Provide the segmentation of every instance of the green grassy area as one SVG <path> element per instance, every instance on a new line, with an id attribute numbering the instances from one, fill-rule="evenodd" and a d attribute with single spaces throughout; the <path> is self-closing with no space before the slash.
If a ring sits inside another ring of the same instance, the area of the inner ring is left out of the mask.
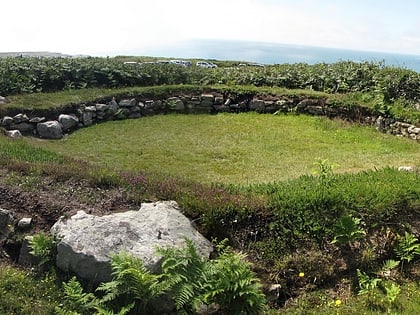
<path id="1" fill-rule="evenodd" d="M 25 314 L 38 315 L 55 314 L 54 308 L 59 305 L 62 297 L 61 288 L 54 274 L 48 274 L 40 276 L 31 271 L 21 270 L 13 267 L 0 264 L 0 314 Z"/>
<path id="2" fill-rule="evenodd" d="M 280 284 L 280 299 L 270 313 L 301 314 L 375 314 L 382 313 L 419 314 L 419 263 L 418 256 L 395 273 L 395 278 L 383 278 L 383 282 L 394 280 L 401 290 L 395 302 L 390 303 L 382 288 L 374 297 L 358 296 L 356 268 L 377 277 L 386 258 L 398 259 L 395 250 L 399 239 L 406 230 L 417 235 L 420 209 L 419 172 L 399 172 L 394 167 L 405 165 L 420 168 L 420 150 L 417 142 L 377 132 L 374 128 L 326 118 L 291 114 L 279 115 L 243 113 L 210 115 L 159 115 L 133 120 L 113 121 L 78 130 L 62 139 L 52 141 L 33 138 L 14 140 L 0 135 L 0 165 L 12 173 L 17 183 L 20 175 L 31 179 L 25 189 L 36 191 L 39 177 L 47 175 L 60 180 L 81 178 L 98 189 L 114 186 L 124 191 L 124 197 L 139 201 L 163 199 L 176 199 L 185 212 L 209 238 L 229 236 L 231 243 L 249 254 L 249 258 L 267 282 Z M 54 307 L 60 303 L 62 292 L 53 275 L 42 276 L 8 266 L 0 268 L 0 314 L 52 314 Z M 142 95 L 159 97 L 182 92 L 202 93 L 211 87 L 185 86 L 148 88 L 95 89 L 14 96 L 9 97 L 8 107 L 41 109 L 56 108 L 66 104 L 94 101 L 112 97 Z M 269 88 L 217 86 L 210 89 L 241 94 L 309 95 L 328 98 L 341 104 L 361 104 L 375 106 L 372 97 L 366 94 L 330 95 L 321 92 Z M 364 236 L 355 242 L 335 245 L 331 243 L 337 232 L 336 222 L 345 215 L 362 221 L 355 229 L 363 230 Z M 328 159 L 323 174 L 319 161 Z M 330 163 L 339 164 L 332 171 Z"/>
<path id="3" fill-rule="evenodd" d="M 380 133 L 369 127 L 316 117 L 289 115 L 274 116 L 252 113 L 240 114 L 194 115 L 161 115 L 136 120 L 114 121 L 80 130 L 59 141 L 27 140 L 37 145 L 67 156 L 74 156 L 104 166 L 120 169 L 163 173 L 207 183 L 217 182 L 237 184 L 245 184 L 261 182 L 280 181 L 312 173 L 313 163 L 320 159 L 327 159 L 340 165 L 335 171 L 339 173 L 402 165 L 420 166 L 420 151 L 416 142 Z"/>

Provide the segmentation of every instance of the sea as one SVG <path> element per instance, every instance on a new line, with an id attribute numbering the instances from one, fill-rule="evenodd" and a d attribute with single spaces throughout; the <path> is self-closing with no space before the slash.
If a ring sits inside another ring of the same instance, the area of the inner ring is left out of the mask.
<path id="1" fill-rule="evenodd" d="M 297 45 L 244 41 L 199 39 L 197 40 L 191 40 L 182 42 L 165 47 L 160 47 L 158 51 L 148 51 L 149 55 L 156 55 L 182 58 L 193 58 L 223 60 L 230 60 L 259 63 L 263 64 L 304 63 L 310 64 L 323 63 L 332 63 L 340 61 L 371 62 L 381 62 L 388 66 L 394 66 L 416 71 L 420 73 L 420 55 L 410 54 L 409 50 L 406 54 L 401 54 L 381 52 L 365 51 Z"/>

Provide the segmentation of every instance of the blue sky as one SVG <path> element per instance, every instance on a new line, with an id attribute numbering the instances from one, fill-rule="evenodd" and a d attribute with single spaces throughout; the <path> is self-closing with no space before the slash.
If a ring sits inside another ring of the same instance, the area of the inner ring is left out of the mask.
<path id="1" fill-rule="evenodd" d="M 76 0 L 68 1 L 46 0 L 3 0 L 1 6 L 2 16 L 0 20 L 0 51 L 50 51 L 73 54 L 108 55 L 131 53 L 146 54 L 150 52 L 159 53 L 159 48 L 165 50 L 182 42 L 198 39 L 221 39 L 279 43 L 420 55 L 420 1 L 416 0 L 391 1 L 383 0 L 214 0 L 121 0 L 117 1 L 97 0 Z"/>

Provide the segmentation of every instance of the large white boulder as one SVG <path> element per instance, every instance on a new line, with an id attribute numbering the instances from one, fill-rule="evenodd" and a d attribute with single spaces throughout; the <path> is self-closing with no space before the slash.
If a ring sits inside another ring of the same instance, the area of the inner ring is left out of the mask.
<path id="1" fill-rule="evenodd" d="M 113 214 L 100 217 L 88 214 L 82 211 L 68 219 L 61 219 L 52 227 L 51 232 L 58 237 L 59 241 L 57 251 L 56 264 L 62 271 L 74 273 L 80 277 L 96 283 L 104 282 L 111 280 L 111 273 L 110 260 L 113 254 L 125 251 L 141 259 L 149 270 L 154 271 L 159 270 L 161 258 L 156 255 L 156 248 L 170 246 L 179 248 L 185 246 L 185 238 L 192 240 L 201 255 L 208 257 L 213 249 L 212 244 L 195 229 L 189 220 L 180 212 L 176 203 L 172 201 L 165 202 L 146 203 L 141 206 L 140 210 Z"/>

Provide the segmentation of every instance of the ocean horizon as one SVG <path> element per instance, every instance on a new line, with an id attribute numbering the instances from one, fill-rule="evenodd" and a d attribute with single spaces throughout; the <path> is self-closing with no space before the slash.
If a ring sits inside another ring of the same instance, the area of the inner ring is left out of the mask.
<path id="1" fill-rule="evenodd" d="M 243 41 L 196 39 L 182 42 L 175 44 L 137 51 L 132 53 L 148 55 L 158 55 L 163 57 L 186 58 L 212 59 L 217 60 L 229 60 L 251 62 L 264 64 L 305 63 L 309 64 L 324 63 L 334 63 L 339 61 L 372 62 L 382 62 L 387 66 L 392 66 L 404 68 L 420 72 L 420 55 L 401 54 L 393 53 L 355 50 L 332 48 L 317 47 L 311 46 L 285 44 Z"/>

